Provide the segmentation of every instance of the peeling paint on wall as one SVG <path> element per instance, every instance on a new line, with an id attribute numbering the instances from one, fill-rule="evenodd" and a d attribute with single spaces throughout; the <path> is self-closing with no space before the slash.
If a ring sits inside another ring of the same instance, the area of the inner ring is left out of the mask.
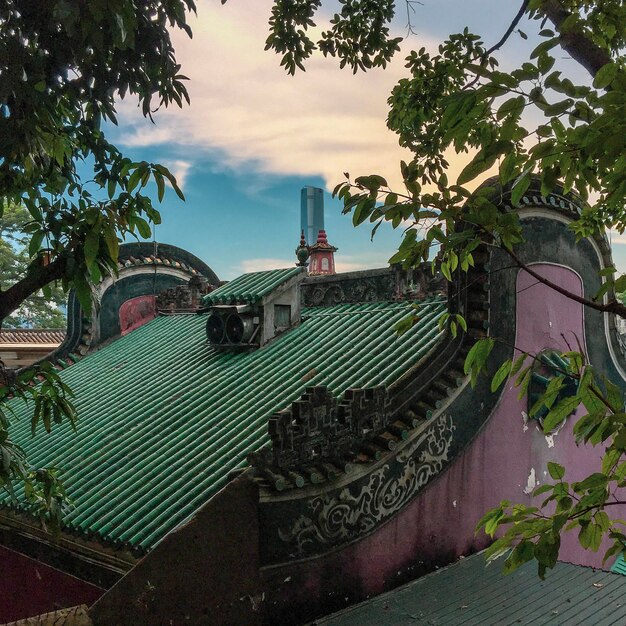
<path id="1" fill-rule="evenodd" d="M 531 494 L 537 485 L 535 469 L 531 468 L 527 481 L 527 484 L 523 491 L 526 494 Z"/>
<path id="2" fill-rule="evenodd" d="M 529 426 L 528 425 L 529 418 L 527 413 L 524 411 L 522 411 L 521 414 L 523 422 L 523 432 L 529 431 L 528 430 Z"/>

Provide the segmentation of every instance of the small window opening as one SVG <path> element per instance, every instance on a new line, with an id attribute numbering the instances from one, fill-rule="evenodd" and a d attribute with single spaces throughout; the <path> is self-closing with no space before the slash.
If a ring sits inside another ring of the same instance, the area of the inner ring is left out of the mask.
<path id="1" fill-rule="evenodd" d="M 290 327 L 291 317 L 291 305 L 275 305 L 274 312 L 274 319 L 275 327 L 283 329 Z"/>

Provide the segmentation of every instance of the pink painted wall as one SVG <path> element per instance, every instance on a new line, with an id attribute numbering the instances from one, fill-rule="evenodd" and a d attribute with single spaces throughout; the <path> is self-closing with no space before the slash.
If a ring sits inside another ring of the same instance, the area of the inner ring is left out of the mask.
<path id="1" fill-rule="evenodd" d="M 522 413 L 527 410 L 527 398 L 519 400 L 512 382 L 507 382 L 504 392 L 490 419 L 464 452 L 407 507 L 373 535 L 343 550 L 319 559 L 265 573 L 268 585 L 275 590 L 274 605 L 303 606 L 307 595 L 328 598 L 328 605 L 338 606 L 388 589 L 405 579 L 455 560 L 460 556 L 485 547 L 487 538 L 474 536 L 475 523 L 490 508 L 506 498 L 514 502 L 531 503 L 525 491 L 534 472 L 536 486 L 547 479 L 546 467 L 547 461 L 555 461 L 567 466 L 567 480 L 581 479 L 599 467 L 600 451 L 589 447 L 576 447 L 571 434 L 574 418 L 570 417 L 552 441 L 537 428 L 534 421 L 526 424 Z M 584 314 L 582 306 L 538 283 L 528 273 L 520 272 L 517 282 L 517 346 L 532 353 L 547 348 L 567 350 L 566 338 L 574 348 L 577 336 L 584 347 Z M 582 293 L 581 279 L 568 268 L 551 265 L 534 265 L 533 269 L 572 292 Z M 603 553 L 586 552 L 578 546 L 576 535 L 569 533 L 564 539 L 560 559 L 600 567 Z M 615 516 L 626 517 L 626 511 L 611 511 Z"/>
<path id="2" fill-rule="evenodd" d="M 49 612 L 57 609 L 84 604 L 90 605 L 103 594 L 104 590 L 7 548 L 0 546 L 0 624 Z"/>
<path id="3" fill-rule="evenodd" d="M 122 337 L 156 317 L 156 298 L 152 295 L 145 295 L 133 298 L 122 303 L 119 309 L 119 320 Z"/>

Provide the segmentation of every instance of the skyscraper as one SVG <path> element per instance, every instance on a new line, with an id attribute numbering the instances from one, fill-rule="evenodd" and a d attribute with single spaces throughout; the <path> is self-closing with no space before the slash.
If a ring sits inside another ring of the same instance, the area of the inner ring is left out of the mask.
<path id="1" fill-rule="evenodd" d="M 317 241 L 317 237 L 320 230 L 324 230 L 324 210 L 323 197 L 324 193 L 322 189 L 310 186 L 307 186 L 301 189 L 301 229 L 304 231 L 307 244 L 312 245 Z"/>

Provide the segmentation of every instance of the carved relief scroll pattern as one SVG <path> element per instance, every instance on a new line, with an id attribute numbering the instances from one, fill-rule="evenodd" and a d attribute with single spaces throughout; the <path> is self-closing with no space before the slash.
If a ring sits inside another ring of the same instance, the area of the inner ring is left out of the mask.
<path id="1" fill-rule="evenodd" d="M 418 491 L 440 472 L 447 460 L 455 426 L 449 416 L 442 415 L 399 455 L 395 462 L 386 464 L 371 474 L 367 483 L 354 493 L 349 487 L 315 498 L 309 504 L 311 515 L 300 515 L 290 526 L 277 529 L 281 541 L 288 544 L 292 557 L 304 557 L 353 540 L 367 533 L 396 513 L 416 495 Z M 401 465 L 399 470 L 392 465 Z"/>

